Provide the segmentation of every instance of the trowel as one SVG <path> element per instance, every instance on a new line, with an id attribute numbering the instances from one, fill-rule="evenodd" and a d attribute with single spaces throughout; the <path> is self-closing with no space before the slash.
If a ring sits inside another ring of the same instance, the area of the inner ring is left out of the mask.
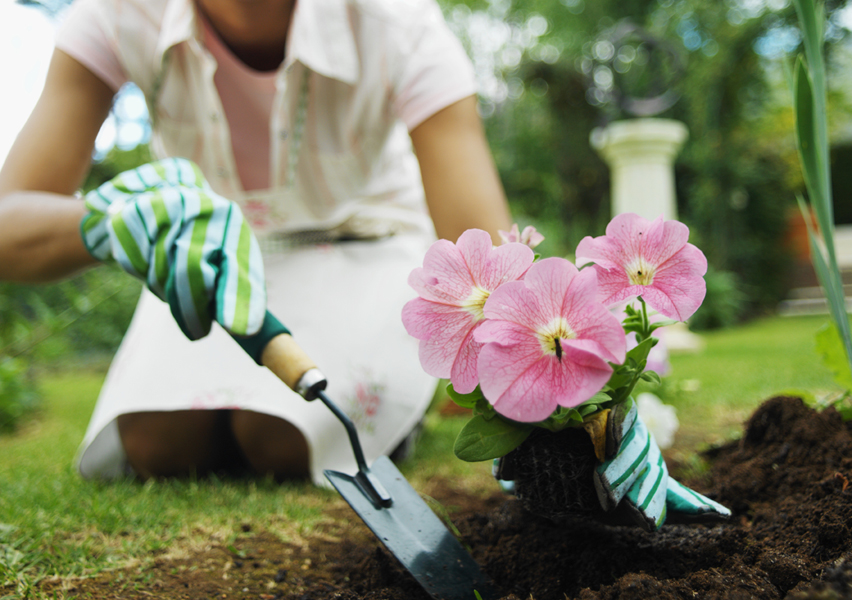
<path id="1" fill-rule="evenodd" d="M 327 381 L 314 363 L 298 345 L 288 330 L 268 311 L 261 331 L 252 337 L 233 337 L 256 362 L 268 368 L 294 391 L 308 401 L 319 398 L 343 424 L 347 432 L 358 468 L 354 476 L 326 469 L 325 476 L 384 545 L 435 600 L 476 600 L 476 593 L 483 600 L 497 600 L 500 596 L 490 579 L 412 487 L 388 457 L 382 455 L 370 467 L 366 463 L 355 426 L 349 418 L 326 394 Z"/>

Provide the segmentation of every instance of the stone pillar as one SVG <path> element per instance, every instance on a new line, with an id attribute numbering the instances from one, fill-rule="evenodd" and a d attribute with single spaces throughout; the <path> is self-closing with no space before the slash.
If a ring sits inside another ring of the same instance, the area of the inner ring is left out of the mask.
<path id="1" fill-rule="evenodd" d="M 668 119 L 643 118 L 612 122 L 608 127 L 592 130 L 591 145 L 609 165 L 611 173 L 611 203 L 613 216 L 627 212 L 633 212 L 649 220 L 662 216 L 667 220 L 677 218 L 677 213 L 673 166 L 675 158 L 688 136 L 687 128 L 683 123 Z"/>

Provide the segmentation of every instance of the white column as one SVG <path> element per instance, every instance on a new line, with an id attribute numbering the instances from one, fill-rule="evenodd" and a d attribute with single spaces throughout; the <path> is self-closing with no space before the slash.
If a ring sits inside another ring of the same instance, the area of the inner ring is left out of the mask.
<path id="1" fill-rule="evenodd" d="M 591 145 L 609 165 L 611 174 L 611 203 L 613 216 L 627 212 L 633 212 L 647 219 L 652 220 L 662 215 L 666 220 L 677 218 L 673 163 L 688 135 L 688 130 L 682 122 L 666 119 L 644 118 L 613 122 L 605 128 L 596 128 L 591 135 Z"/>

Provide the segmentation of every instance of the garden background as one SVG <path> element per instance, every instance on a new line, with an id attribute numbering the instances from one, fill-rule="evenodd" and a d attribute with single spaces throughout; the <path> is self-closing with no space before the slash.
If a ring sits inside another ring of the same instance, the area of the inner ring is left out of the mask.
<path id="1" fill-rule="evenodd" d="M 778 317 L 778 307 L 797 287 L 817 285 L 797 237 L 796 195 L 805 193 L 795 145 L 791 94 L 787 68 L 801 48 L 794 10 L 788 0 L 469 0 L 442 0 L 446 17 L 474 59 L 481 90 L 480 106 L 496 162 L 517 222 L 534 225 L 547 236 L 541 254 L 569 256 L 583 235 L 601 235 L 609 217 L 609 169 L 588 144 L 592 129 L 625 116 L 611 99 L 615 84 L 640 97 L 671 88 L 679 101 L 658 116 L 680 120 L 689 128 L 689 137 L 675 164 L 678 212 L 710 263 L 707 301 L 689 324 L 706 342 L 701 353 L 672 356 L 673 370 L 658 393 L 678 409 L 682 428 L 669 458 L 701 469 L 695 450 L 733 436 L 753 408 L 767 396 L 795 388 L 815 404 L 837 397 L 839 390 L 817 356 L 812 336 L 828 316 Z M 128 324 L 141 286 L 114 269 L 99 268 L 57 284 L 34 286 L 0 283 L 0 585 L 17 581 L 20 590 L 48 575 L 86 573 L 128 562 L 186 536 L 190 522 L 206 532 L 240 523 L 232 508 L 238 505 L 254 519 L 270 519 L 280 536 L 303 535 L 318 520 L 331 495 L 299 486 L 213 482 L 142 486 L 129 482 L 112 488 L 78 480 L 70 465 L 106 368 Z M 852 225 L 852 81 L 851 11 L 844 1 L 828 0 L 826 40 L 836 224 Z M 433 475 L 465 479 L 474 493 L 490 484 L 484 469 L 458 464 L 449 449 L 460 422 L 440 415 L 438 397 L 415 461 L 403 470 L 420 490 Z M 111 126 L 117 143 L 109 152 L 99 151 L 84 189 L 91 189 L 114 174 L 148 160 L 144 115 L 126 112 L 118 101 Z M 637 43 L 616 49 L 608 40 L 614 28 L 626 19 L 642 28 L 660 44 Z M 60 20 L 65 1 L 24 2 Z M 117 134 L 123 126 L 136 126 L 143 136 L 131 141 Z"/>

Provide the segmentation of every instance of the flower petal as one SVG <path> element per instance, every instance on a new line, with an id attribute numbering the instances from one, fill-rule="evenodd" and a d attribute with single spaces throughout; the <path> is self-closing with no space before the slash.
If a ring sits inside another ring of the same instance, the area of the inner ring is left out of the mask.
<path id="1" fill-rule="evenodd" d="M 534 330 L 546 324 L 561 313 L 565 292 L 578 272 L 574 265 L 562 258 L 547 258 L 532 265 L 526 273 L 523 281 L 512 282 L 502 285 L 493 292 L 486 303 L 484 310 L 486 318 L 491 319 L 507 320 L 524 324 Z"/>
<path id="2" fill-rule="evenodd" d="M 604 359 L 597 354 L 599 344 L 593 340 L 562 340 L 563 352 L 562 363 L 570 365 L 569 376 L 570 386 L 566 392 L 558 397 L 557 401 L 560 406 L 573 407 L 583 403 L 603 388 L 611 376 L 613 369 Z"/>
<path id="3" fill-rule="evenodd" d="M 474 271 L 474 279 L 482 288 L 493 291 L 506 282 L 517 280 L 523 277 L 534 261 L 535 254 L 528 246 L 518 243 L 512 243 L 500 246 L 491 250 L 487 260 L 480 271 Z"/>
<path id="4" fill-rule="evenodd" d="M 488 270 L 489 258 L 493 248 L 491 236 L 486 231 L 475 229 L 471 229 L 465 231 L 458 239 L 455 246 L 463 260 L 470 278 L 474 285 L 479 285 L 482 280 L 482 274 Z"/>
<path id="5" fill-rule="evenodd" d="M 534 422 L 546 419 L 558 405 L 574 407 L 589 399 L 605 385 L 612 372 L 611 367 L 601 358 L 583 348 L 583 344 L 575 345 L 576 340 L 566 340 L 566 351 L 561 360 L 551 355 L 543 355 L 536 343 L 528 343 L 523 346 L 502 347 L 496 344 L 486 344 L 480 352 L 479 367 L 483 392 L 498 413 L 511 419 L 522 422 Z"/>
<path id="6" fill-rule="evenodd" d="M 417 298 L 408 302 L 403 309 L 403 323 L 409 334 L 421 340 L 419 353 L 422 366 L 427 373 L 437 377 L 450 378 L 453 363 L 459 355 L 468 350 L 462 347 L 471 343 L 470 333 L 475 324 L 474 317 L 468 312 L 454 307 Z"/>
<path id="7" fill-rule="evenodd" d="M 553 381 L 553 370 L 548 368 L 549 357 L 543 355 L 540 344 L 531 337 L 526 337 L 521 343 L 510 346 L 503 346 L 492 343 L 486 344 L 480 351 L 478 365 L 481 389 L 497 412 L 511 419 L 526 422 L 532 422 L 542 420 L 548 417 L 557 406 L 551 390 L 556 386 L 561 385 L 562 381 Z"/>
<path id="8" fill-rule="evenodd" d="M 479 383 L 477 368 L 479 354 L 483 345 L 475 340 L 475 332 L 479 328 L 478 324 L 469 330 L 459 346 L 459 350 L 453 361 L 449 377 L 455 391 L 464 394 L 473 392 Z"/>
<path id="9" fill-rule="evenodd" d="M 469 296 L 473 287 L 473 283 L 468 267 L 458 249 L 450 242 L 446 240 L 437 240 L 429 249 L 424 258 L 424 266 L 413 270 L 409 276 L 408 283 L 423 299 L 450 304 L 459 305 L 463 299 Z"/>
<path id="10" fill-rule="evenodd" d="M 662 217 L 658 217 L 645 231 L 640 250 L 647 262 L 657 267 L 679 252 L 687 243 L 689 235 L 689 228 L 684 224 L 677 221 L 663 221 Z"/>

